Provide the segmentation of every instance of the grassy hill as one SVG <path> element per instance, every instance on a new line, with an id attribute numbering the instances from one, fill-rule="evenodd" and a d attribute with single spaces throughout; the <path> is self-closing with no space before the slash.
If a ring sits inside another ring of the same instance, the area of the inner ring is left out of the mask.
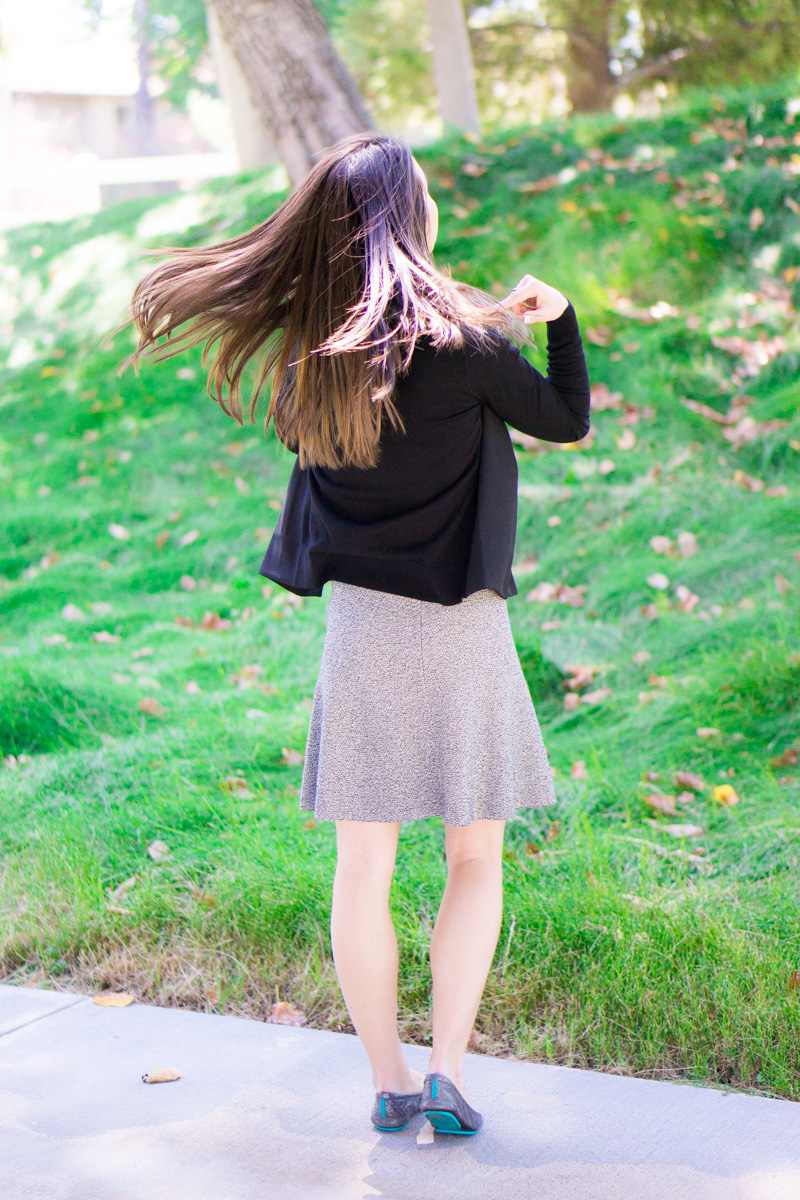
<path id="1" fill-rule="evenodd" d="M 526 270 L 553 282 L 574 301 L 584 332 L 594 390 L 593 432 L 581 446 L 520 445 L 519 594 L 509 602 L 512 625 L 556 774 L 557 808 L 520 813 L 507 829 L 506 918 L 475 1037 L 479 1050 L 660 1078 L 687 1078 L 800 1100 L 800 934 L 797 899 L 800 834 L 800 411 L 800 125 L 784 88 L 692 97 L 658 120 L 581 119 L 480 143 L 454 142 L 420 155 L 443 216 L 437 256 L 460 277 L 501 293 Z M 324 633 L 326 598 L 301 602 L 256 575 L 293 460 L 259 425 L 239 429 L 207 397 L 197 354 L 117 377 L 131 334 L 103 339 L 121 318 L 146 247 L 222 240 L 263 219 L 280 199 L 265 176 L 248 175 L 171 198 L 128 202 L 88 218 L 8 232 L 2 250 L 0 485 L 5 518 L 0 547 L 0 975 L 10 982 L 81 988 L 125 988 L 150 1001 L 261 1017 L 276 999 L 292 1001 L 318 1027 L 349 1028 L 330 960 L 327 926 L 335 831 L 297 812 L 298 766 Z M 393 901 L 401 947 L 405 1036 L 428 1040 L 426 945 L 444 876 L 439 822 L 404 825 Z"/>

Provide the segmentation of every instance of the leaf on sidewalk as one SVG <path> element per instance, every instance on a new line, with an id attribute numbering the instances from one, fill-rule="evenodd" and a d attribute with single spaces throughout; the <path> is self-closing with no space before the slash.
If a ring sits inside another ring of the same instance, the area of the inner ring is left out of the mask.
<path id="1" fill-rule="evenodd" d="M 182 1073 L 174 1068 L 164 1067 L 158 1068 L 153 1071 L 142 1075 L 142 1082 L 148 1084 L 164 1083 L 178 1080 L 182 1077 Z"/>
<path id="2" fill-rule="evenodd" d="M 135 999 L 134 995 L 127 993 L 122 993 L 102 992 L 93 997 L 94 1003 L 103 1007 L 126 1007 L 132 1004 Z"/>
<path id="3" fill-rule="evenodd" d="M 304 1012 L 287 1001 L 279 1001 L 271 1006 L 265 1018 L 266 1023 L 273 1023 L 282 1025 L 299 1026 L 306 1023 L 306 1016 Z"/>

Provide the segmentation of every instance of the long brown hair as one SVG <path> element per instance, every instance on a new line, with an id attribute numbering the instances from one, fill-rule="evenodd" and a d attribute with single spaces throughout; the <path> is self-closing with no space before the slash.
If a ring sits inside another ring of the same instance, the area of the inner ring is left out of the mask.
<path id="1" fill-rule="evenodd" d="M 519 323 L 488 295 L 451 279 L 433 265 L 427 239 L 427 202 L 424 182 L 408 148 L 396 139 L 379 133 L 349 137 L 328 150 L 297 188 L 264 223 L 228 242 L 201 248 L 173 248 L 161 251 L 172 258 L 139 282 L 132 300 L 132 316 L 140 335 L 139 347 L 124 365 L 137 364 L 144 354 L 163 359 L 204 341 L 203 365 L 214 347 L 208 380 L 209 395 L 231 416 L 242 424 L 241 374 L 252 358 L 259 363 L 250 404 L 250 420 L 267 379 L 272 375 L 272 390 L 264 428 L 272 419 L 277 437 L 299 455 L 300 467 L 372 467 L 377 463 L 383 414 L 401 432 L 404 426 L 392 398 L 397 378 L 407 370 L 418 336 L 427 335 L 437 347 L 462 345 L 468 337 L 483 343 L 491 329 L 519 333 Z"/>

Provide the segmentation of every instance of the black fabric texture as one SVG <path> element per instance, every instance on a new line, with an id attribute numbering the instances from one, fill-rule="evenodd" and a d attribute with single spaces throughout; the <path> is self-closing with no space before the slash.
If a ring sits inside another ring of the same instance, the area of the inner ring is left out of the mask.
<path id="1" fill-rule="evenodd" d="M 406 432 L 395 431 L 387 421 L 381 434 L 379 463 L 373 468 L 302 468 L 295 462 L 281 514 L 258 573 L 300 596 L 319 596 L 326 581 L 333 580 L 450 606 L 482 588 L 492 588 L 505 598 L 518 592 L 511 570 L 516 536 L 518 471 L 508 426 L 543 440 L 562 443 L 578 442 L 589 430 L 589 382 L 577 319 L 571 303 L 558 319 L 547 323 L 547 376 L 531 365 L 508 339 L 493 333 L 489 346 L 437 351 L 428 340 L 419 341 L 408 372 L 398 381 L 395 398 Z"/>

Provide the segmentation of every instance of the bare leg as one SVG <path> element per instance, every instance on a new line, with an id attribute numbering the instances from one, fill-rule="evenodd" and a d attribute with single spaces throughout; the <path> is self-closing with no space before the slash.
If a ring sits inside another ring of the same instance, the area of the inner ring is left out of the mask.
<path id="1" fill-rule="evenodd" d="M 353 821 L 337 821 L 337 864 L 334 882 L 331 921 L 332 949 L 339 982 L 351 1019 L 371 1063 L 373 1084 L 376 1090 L 403 1093 L 419 1092 L 422 1088 L 423 1076 L 409 1068 L 397 1033 L 397 988 L 398 954 L 396 937 L 389 910 L 389 892 L 395 861 L 400 823 Z"/>
<path id="2" fill-rule="evenodd" d="M 465 1095 L 463 1080 L 463 1060 L 496 946 L 502 918 L 502 852 L 505 821 L 478 820 L 465 827 L 446 827 L 445 834 L 448 877 L 431 940 L 430 958 L 433 981 L 433 1044 L 429 1069 L 447 1075 Z"/>

